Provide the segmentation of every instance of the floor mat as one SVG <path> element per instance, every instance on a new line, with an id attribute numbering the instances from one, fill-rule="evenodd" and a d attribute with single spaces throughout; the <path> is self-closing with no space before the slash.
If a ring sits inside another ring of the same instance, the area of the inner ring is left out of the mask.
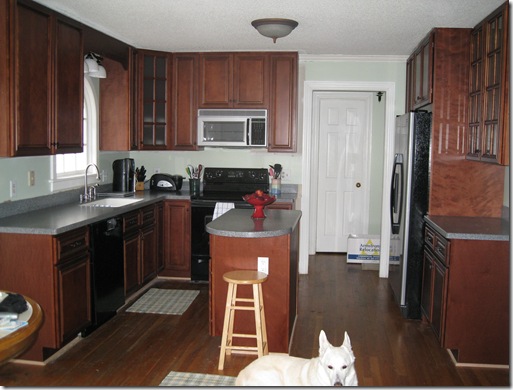
<path id="1" fill-rule="evenodd" d="M 219 387 L 226 386 L 234 386 L 236 377 L 216 375 L 195 373 L 179 372 L 171 371 L 164 379 L 159 386 L 171 386 L 175 387 L 184 386 L 215 386 Z"/>
<path id="2" fill-rule="evenodd" d="M 179 315 L 183 314 L 198 295 L 200 291 L 196 290 L 183 290 L 163 289 L 151 288 L 132 305 L 126 310 L 127 312 L 142 313 L 162 314 Z"/>

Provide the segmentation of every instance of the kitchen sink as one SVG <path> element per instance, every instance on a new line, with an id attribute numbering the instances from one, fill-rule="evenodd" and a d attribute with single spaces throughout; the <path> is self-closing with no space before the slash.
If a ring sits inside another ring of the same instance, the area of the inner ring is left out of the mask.
<path id="1" fill-rule="evenodd" d="M 112 207 L 120 207 L 132 204 L 144 200 L 141 198 L 136 199 L 118 198 L 106 198 L 94 201 L 80 204 L 80 206 L 89 207 L 99 207 L 103 208 Z"/>

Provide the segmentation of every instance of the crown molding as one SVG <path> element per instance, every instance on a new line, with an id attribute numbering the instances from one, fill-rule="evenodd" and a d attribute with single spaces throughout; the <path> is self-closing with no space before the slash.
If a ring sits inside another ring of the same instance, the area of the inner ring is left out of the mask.
<path id="1" fill-rule="evenodd" d="M 299 54 L 299 62 L 308 62 L 313 61 L 317 62 L 322 61 L 354 62 L 398 62 L 405 63 L 409 56 L 385 55 L 380 56 L 378 55 L 364 55 L 360 56 L 346 55 L 328 55 L 320 54 L 322 55 L 306 54 Z"/>

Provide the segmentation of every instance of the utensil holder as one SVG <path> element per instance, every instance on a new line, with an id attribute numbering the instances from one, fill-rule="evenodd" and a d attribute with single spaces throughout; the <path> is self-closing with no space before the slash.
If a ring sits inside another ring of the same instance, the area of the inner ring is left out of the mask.
<path id="1" fill-rule="evenodd" d="M 190 196 L 193 197 L 198 197 L 200 194 L 200 179 L 191 179 L 193 178 L 189 179 L 189 188 Z"/>
<path id="2" fill-rule="evenodd" d="M 277 178 L 279 179 L 271 179 L 271 183 L 270 194 L 272 195 L 276 195 L 281 194 L 281 179 Z"/>

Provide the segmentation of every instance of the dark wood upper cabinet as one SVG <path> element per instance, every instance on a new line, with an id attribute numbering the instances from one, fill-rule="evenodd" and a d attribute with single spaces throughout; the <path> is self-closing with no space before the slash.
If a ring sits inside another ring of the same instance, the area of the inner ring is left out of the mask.
<path id="1" fill-rule="evenodd" d="M 266 108 L 269 100 L 269 55 L 266 53 L 238 53 L 233 56 L 234 67 L 233 84 L 233 106 L 236 108 L 243 108 L 247 107 L 256 108 Z"/>
<path id="2" fill-rule="evenodd" d="M 417 109 L 432 103 L 432 93 L 433 83 L 432 79 L 433 73 L 433 36 L 431 33 L 421 42 L 407 61 L 407 75 L 409 87 L 407 91 L 407 97 L 406 102 L 408 111 Z"/>
<path id="3" fill-rule="evenodd" d="M 137 149 L 137 144 L 133 129 L 134 124 L 133 111 L 134 113 L 133 90 L 133 70 L 132 61 L 128 61 L 128 66 L 126 69 L 119 61 L 104 57 L 102 64 L 105 68 L 107 73 L 107 77 L 100 80 L 100 117 L 99 147 L 101 151 L 127 151 L 133 149 Z"/>
<path id="4" fill-rule="evenodd" d="M 165 150 L 170 149 L 171 131 L 171 100 L 172 56 L 170 53 L 142 50 L 139 50 L 136 55 L 136 136 L 138 144 L 137 150 Z"/>
<path id="5" fill-rule="evenodd" d="M 82 29 L 57 17 L 56 21 L 55 62 L 55 103 L 54 118 L 56 143 L 55 148 L 56 153 L 81 153 L 83 145 L 83 75 Z"/>
<path id="6" fill-rule="evenodd" d="M 14 12 L 14 72 L 10 73 L 14 78 L 14 123 L 15 133 L 12 155 L 19 156 L 82 152 L 83 72 L 83 44 L 82 31 L 78 24 L 34 3 L 19 0 L 16 4 Z"/>
<path id="7" fill-rule="evenodd" d="M 267 108 L 269 84 L 269 58 L 267 53 L 201 53 L 199 69 L 199 108 Z"/>
<path id="8" fill-rule="evenodd" d="M 171 150 L 197 150 L 197 129 L 198 89 L 198 69 L 199 53 L 175 53 L 173 57 L 172 96 L 172 123 Z"/>
<path id="9" fill-rule="evenodd" d="M 508 40 L 509 20 L 508 3 L 506 3 L 486 18 L 472 30 L 470 51 L 469 116 L 468 150 L 467 159 L 504 165 L 509 165 L 509 71 L 508 67 L 509 47 Z"/>
<path id="10" fill-rule="evenodd" d="M 295 152 L 297 148 L 297 100 L 298 54 L 294 52 L 289 53 L 271 54 L 270 74 L 271 78 L 270 103 L 268 114 L 268 151 L 273 152 Z"/>

